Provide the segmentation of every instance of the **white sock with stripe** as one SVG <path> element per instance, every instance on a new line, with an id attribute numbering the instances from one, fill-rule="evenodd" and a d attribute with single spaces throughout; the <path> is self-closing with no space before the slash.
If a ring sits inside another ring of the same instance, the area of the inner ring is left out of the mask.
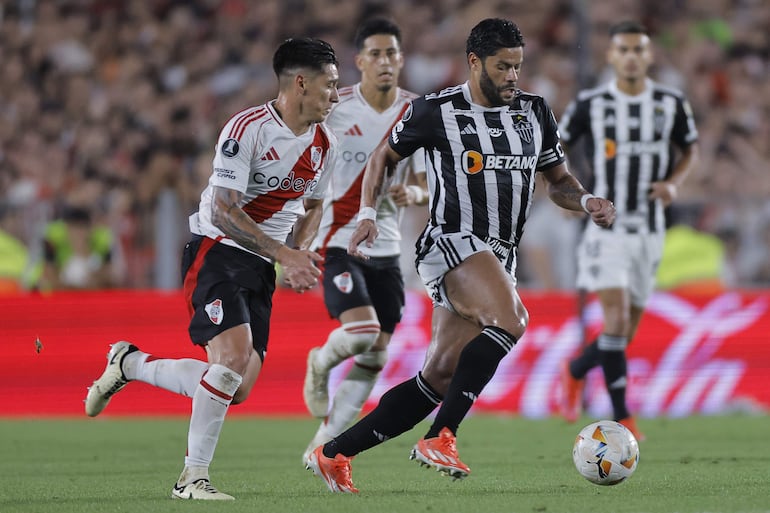
<path id="1" fill-rule="evenodd" d="M 212 364 L 199 382 L 192 399 L 192 411 L 188 435 L 188 448 L 184 466 L 208 467 L 212 459 L 226 414 L 234 395 L 242 381 L 242 376 L 220 364 Z"/>
<path id="2" fill-rule="evenodd" d="M 316 363 L 323 370 L 328 371 L 347 358 L 367 351 L 375 342 L 380 331 L 380 324 L 376 319 L 346 323 L 331 332 L 328 337 L 326 342 L 316 354 Z"/>
<path id="3" fill-rule="evenodd" d="M 383 367 L 387 361 L 387 351 L 368 351 L 354 357 L 355 363 L 337 389 L 332 400 L 331 408 L 323 428 L 330 439 L 342 433 L 356 419 L 369 396 Z"/>
<path id="4" fill-rule="evenodd" d="M 127 354 L 123 361 L 122 369 L 126 378 L 143 382 L 188 397 L 193 395 L 203 375 L 209 367 L 207 362 L 190 358 L 176 359 L 168 359 L 156 358 L 149 354 L 139 351 Z"/>

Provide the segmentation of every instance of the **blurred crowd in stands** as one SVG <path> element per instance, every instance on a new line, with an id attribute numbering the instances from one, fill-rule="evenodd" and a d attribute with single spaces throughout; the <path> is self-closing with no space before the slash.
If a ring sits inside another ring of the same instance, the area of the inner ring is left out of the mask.
<path id="1" fill-rule="evenodd" d="M 471 27 L 483 17 L 509 17 L 520 25 L 526 38 L 526 58 L 520 87 L 545 96 L 558 117 L 577 90 L 606 79 L 604 54 L 609 24 L 627 18 L 641 19 L 654 33 L 657 80 L 682 89 L 692 102 L 701 136 L 702 161 L 671 213 L 671 262 L 661 286 L 674 287 L 688 280 L 717 280 L 723 288 L 770 286 L 770 35 L 770 2 L 763 0 L 541 0 L 535 3 L 521 0 L 368 0 L 5 0 L 0 13 L 0 289 L 34 289 L 112 287 L 173 289 L 179 287 L 179 254 L 188 237 L 187 217 L 194 209 L 208 177 L 217 133 L 231 114 L 274 97 L 277 84 L 270 64 L 274 48 L 286 37 L 310 35 L 330 41 L 340 57 L 341 86 L 355 83 L 353 36 L 358 21 L 374 14 L 386 14 L 402 26 L 406 59 L 402 86 L 421 94 L 461 82 L 465 78 L 464 40 Z M 573 289 L 574 244 L 582 220 L 568 217 L 541 195 L 521 247 L 520 284 L 524 287 Z M 413 212 L 407 221 L 404 267 L 411 284 L 416 284 L 411 258 L 414 235 L 422 228 L 423 214 Z M 687 272 L 706 254 L 710 260 L 692 277 Z M 574 161 L 573 170 L 581 176 L 581 162 Z"/>

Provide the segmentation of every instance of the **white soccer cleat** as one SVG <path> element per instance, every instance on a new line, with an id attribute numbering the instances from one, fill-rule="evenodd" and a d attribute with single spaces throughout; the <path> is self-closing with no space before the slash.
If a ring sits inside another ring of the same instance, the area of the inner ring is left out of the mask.
<path id="1" fill-rule="evenodd" d="M 176 483 L 173 488 L 171 494 L 172 498 L 180 499 L 203 500 L 236 500 L 233 496 L 227 494 L 219 491 L 210 483 L 209 479 L 201 478 L 190 483 L 183 485 Z"/>
<path id="2" fill-rule="evenodd" d="M 139 349 L 128 342 L 121 341 L 112 345 L 110 350 L 107 355 L 108 363 L 103 373 L 88 389 L 87 397 L 84 401 L 86 414 L 92 417 L 96 416 L 104 410 L 113 395 L 122 389 L 129 381 L 123 373 L 121 365 L 124 357 L 128 354 Z"/>
<path id="3" fill-rule="evenodd" d="M 306 373 L 303 390 L 303 396 L 307 409 L 314 417 L 321 418 L 326 417 L 329 405 L 328 386 L 328 380 L 329 374 L 328 370 L 319 370 L 316 361 L 317 353 L 321 348 L 317 347 L 310 350 L 308 354 L 306 369 Z"/>

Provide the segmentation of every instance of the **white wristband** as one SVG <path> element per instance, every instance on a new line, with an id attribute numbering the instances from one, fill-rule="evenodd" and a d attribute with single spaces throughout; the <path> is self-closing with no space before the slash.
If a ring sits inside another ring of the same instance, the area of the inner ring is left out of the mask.
<path id="1" fill-rule="evenodd" d="M 372 207 L 363 207 L 358 211 L 357 221 L 368 219 L 369 220 L 376 221 L 377 215 L 377 210 Z"/>
<path id="2" fill-rule="evenodd" d="M 580 202 L 581 206 L 585 212 L 590 213 L 587 208 L 587 201 L 596 197 L 588 192 L 587 194 L 585 194 L 581 197 Z"/>
<path id="3" fill-rule="evenodd" d="M 419 205 L 424 201 L 425 197 L 425 192 L 420 186 L 416 185 L 408 185 L 408 189 L 412 191 L 414 196 L 414 204 Z"/>

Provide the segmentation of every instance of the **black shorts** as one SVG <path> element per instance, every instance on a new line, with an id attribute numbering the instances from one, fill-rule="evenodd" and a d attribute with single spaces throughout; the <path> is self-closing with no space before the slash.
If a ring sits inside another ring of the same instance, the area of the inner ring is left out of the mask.
<path id="1" fill-rule="evenodd" d="M 405 302 L 404 283 L 398 256 L 386 257 L 372 257 L 367 261 L 348 255 L 344 248 L 327 248 L 325 257 L 323 279 L 324 300 L 329 314 L 334 318 L 339 318 L 340 314 L 350 309 L 363 306 L 373 306 L 375 310 L 383 332 L 392 334 L 401 318 Z"/>
<path id="2" fill-rule="evenodd" d="M 219 243 L 208 237 L 194 236 L 184 249 L 182 260 L 182 274 L 185 298 L 190 315 L 189 334 L 194 344 L 206 346 L 210 340 L 227 329 L 245 323 L 250 324 L 254 348 L 263 361 L 267 348 L 272 301 L 276 279 L 274 266 L 260 257 L 236 248 Z"/>

